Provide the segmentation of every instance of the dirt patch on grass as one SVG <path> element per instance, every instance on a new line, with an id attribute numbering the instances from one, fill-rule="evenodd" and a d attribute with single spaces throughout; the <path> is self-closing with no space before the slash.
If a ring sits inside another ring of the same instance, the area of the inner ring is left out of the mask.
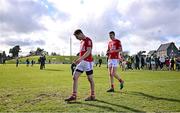
<path id="1" fill-rule="evenodd" d="M 53 100 L 53 98 L 60 97 L 61 95 L 57 93 L 51 93 L 53 94 L 45 93 L 41 93 L 39 94 L 33 99 L 29 99 L 24 101 L 24 104 L 32 104 L 33 105 L 40 102 L 44 100 Z"/>

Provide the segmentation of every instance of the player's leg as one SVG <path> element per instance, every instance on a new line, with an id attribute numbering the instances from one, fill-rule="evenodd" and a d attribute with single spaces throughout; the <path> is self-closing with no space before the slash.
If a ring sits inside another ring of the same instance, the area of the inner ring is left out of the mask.
<path id="1" fill-rule="evenodd" d="M 76 100 L 77 94 L 78 83 L 78 79 L 82 72 L 80 72 L 76 70 L 73 75 L 73 84 L 72 88 L 73 86 L 72 91 L 72 95 L 66 99 L 64 100 L 67 101 L 71 101 Z"/>
<path id="2" fill-rule="evenodd" d="M 112 75 L 117 79 L 118 79 L 118 80 L 120 83 L 120 88 L 121 90 L 124 86 L 124 82 L 120 77 L 120 76 L 117 71 L 118 67 L 118 64 L 119 60 L 114 60 L 113 65 L 112 71 Z"/>
<path id="3" fill-rule="evenodd" d="M 88 80 L 90 84 L 91 94 L 91 96 L 95 95 L 95 86 L 93 78 L 93 74 L 89 75 L 88 76 Z"/>
<path id="4" fill-rule="evenodd" d="M 72 95 L 68 98 L 64 100 L 66 101 L 71 101 L 76 100 L 77 95 L 78 81 L 79 76 L 83 73 L 83 65 L 81 61 L 77 66 L 73 75 L 73 82 L 72 91 Z"/>
<path id="5" fill-rule="evenodd" d="M 78 79 L 82 72 L 76 71 L 75 72 L 73 76 L 73 87 L 72 94 L 73 96 L 77 96 L 77 92 L 78 84 Z"/>
<path id="6" fill-rule="evenodd" d="M 93 78 L 93 71 L 91 70 L 92 71 L 88 71 L 86 72 L 88 80 L 90 84 L 90 88 L 91 92 L 90 96 L 85 99 L 85 101 L 91 101 L 95 100 L 95 86 Z"/>
<path id="7" fill-rule="evenodd" d="M 86 72 L 87 78 L 90 84 L 90 92 L 91 90 L 90 96 L 89 96 L 84 100 L 87 101 L 91 101 L 95 100 L 95 86 L 93 78 L 93 62 L 88 62 L 84 61 L 85 65 L 84 64 L 84 68 Z"/>
<path id="8" fill-rule="evenodd" d="M 123 89 L 124 85 L 124 81 L 120 78 L 120 76 L 117 72 L 117 67 L 113 67 L 112 71 L 113 70 L 112 72 L 114 76 L 120 83 L 120 89 Z"/>
<path id="9" fill-rule="evenodd" d="M 40 62 L 40 68 L 42 71 L 42 62 Z"/>
<path id="10" fill-rule="evenodd" d="M 112 69 L 112 66 L 108 66 L 109 68 L 109 75 L 110 87 L 112 87 L 108 90 L 106 91 L 109 92 L 114 92 L 114 77 L 112 71 L 113 67 Z"/>

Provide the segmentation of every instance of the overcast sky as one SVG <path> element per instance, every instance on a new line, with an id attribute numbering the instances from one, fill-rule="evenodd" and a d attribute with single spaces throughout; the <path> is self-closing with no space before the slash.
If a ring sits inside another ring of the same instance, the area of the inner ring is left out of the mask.
<path id="1" fill-rule="evenodd" d="M 43 48 L 50 53 L 52 52 L 56 52 L 60 54 L 69 55 L 70 48 L 69 43 L 70 37 L 72 38 L 73 46 L 73 55 L 79 51 L 79 43 L 72 34 L 73 34 L 74 30 L 80 28 L 88 37 L 92 38 L 94 44 L 93 53 L 96 54 L 106 50 L 108 41 L 109 41 L 108 32 L 112 30 L 116 32 L 116 37 L 121 40 L 124 51 L 128 51 L 132 54 L 136 53 L 141 50 L 145 50 L 147 51 L 157 49 L 161 43 L 174 42 L 178 48 L 180 45 L 180 0 L 0 0 L 0 51 L 4 50 L 8 53 L 10 48 L 16 45 L 20 45 L 22 50 L 22 54 L 27 54 L 31 50 L 36 50 L 37 47 Z"/>

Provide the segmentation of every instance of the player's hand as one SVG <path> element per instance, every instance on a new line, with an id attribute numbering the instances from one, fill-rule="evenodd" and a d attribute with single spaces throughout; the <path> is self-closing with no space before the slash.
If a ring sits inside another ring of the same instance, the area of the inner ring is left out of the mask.
<path id="1" fill-rule="evenodd" d="M 115 52 L 112 50 L 110 51 L 106 52 L 109 54 Z"/>
<path id="2" fill-rule="evenodd" d="M 74 62 L 76 65 L 80 63 L 82 60 L 81 58 L 77 58 L 79 59 L 75 60 L 75 62 Z"/>
<path id="3" fill-rule="evenodd" d="M 111 53 L 110 52 L 110 50 L 107 50 L 107 54 Z"/>
<path id="4" fill-rule="evenodd" d="M 73 62 L 73 64 L 78 64 L 76 63 L 78 59 L 74 59 Z"/>
<path id="5" fill-rule="evenodd" d="M 109 53 L 114 53 L 119 51 L 116 50 L 113 50 L 109 51 Z"/>

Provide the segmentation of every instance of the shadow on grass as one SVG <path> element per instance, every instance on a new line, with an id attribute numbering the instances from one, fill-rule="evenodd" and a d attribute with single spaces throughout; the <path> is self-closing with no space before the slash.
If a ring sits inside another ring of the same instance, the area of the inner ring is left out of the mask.
<path id="1" fill-rule="evenodd" d="M 53 69 L 44 69 L 44 71 L 63 71 L 65 70 Z"/>
<path id="2" fill-rule="evenodd" d="M 147 94 L 140 92 L 130 92 L 130 94 L 141 96 L 147 97 L 155 100 L 163 100 L 167 101 L 176 102 L 180 103 L 180 100 L 176 99 L 168 98 L 158 97 Z"/>
<path id="3" fill-rule="evenodd" d="M 100 103 L 108 104 L 114 106 L 120 107 L 131 111 L 134 112 L 144 112 L 133 108 L 122 105 L 120 105 L 108 102 L 101 100 L 97 100 L 97 102 L 102 102 Z"/>
<path id="4" fill-rule="evenodd" d="M 101 105 L 93 104 L 88 103 L 76 102 L 68 102 L 68 104 L 76 104 L 83 105 L 81 104 L 89 106 L 94 107 L 105 109 L 106 109 L 113 112 L 118 112 L 118 111 L 110 107 Z"/>
<path id="5" fill-rule="evenodd" d="M 70 102 L 67 104 L 82 104 L 94 107 L 96 107 L 109 110 L 113 112 L 121 112 L 123 111 L 116 110 L 110 107 L 103 105 L 92 104 L 88 103 L 76 102 Z M 110 105 L 113 106 L 120 107 L 128 110 L 134 112 L 144 112 L 133 108 L 122 105 L 120 105 L 108 102 L 101 100 L 96 100 L 96 102 L 97 102 Z"/>

